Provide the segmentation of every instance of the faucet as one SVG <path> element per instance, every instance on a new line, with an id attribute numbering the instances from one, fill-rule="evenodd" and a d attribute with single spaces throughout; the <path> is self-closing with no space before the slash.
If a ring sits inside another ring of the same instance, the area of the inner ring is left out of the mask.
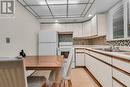
<path id="1" fill-rule="evenodd" d="M 117 51 L 119 51 L 120 50 L 118 46 L 117 48 L 116 46 L 109 43 L 107 44 L 111 47 L 109 49 L 114 52 Z"/>

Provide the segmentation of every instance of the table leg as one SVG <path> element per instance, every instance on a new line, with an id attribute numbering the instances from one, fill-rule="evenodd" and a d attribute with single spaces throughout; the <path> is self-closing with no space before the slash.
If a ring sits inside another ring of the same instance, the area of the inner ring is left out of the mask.
<path id="1" fill-rule="evenodd" d="M 55 70 L 55 80 L 56 84 L 55 82 L 55 87 L 60 87 L 61 77 L 61 71 L 60 73 L 61 68 L 59 68 Z"/>

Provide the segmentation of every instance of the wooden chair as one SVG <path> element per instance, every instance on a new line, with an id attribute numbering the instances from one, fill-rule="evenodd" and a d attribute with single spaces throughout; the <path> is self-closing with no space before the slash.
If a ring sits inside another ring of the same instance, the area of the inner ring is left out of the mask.
<path id="1" fill-rule="evenodd" d="M 42 87 L 43 84 L 47 81 L 48 81 L 49 76 L 51 71 L 49 70 L 27 70 L 26 73 L 28 85 L 28 87 Z"/>
<path id="2" fill-rule="evenodd" d="M 68 59 L 65 60 L 63 65 L 62 66 L 60 73 L 61 71 L 61 81 L 57 82 L 59 83 L 59 86 L 57 87 L 72 87 L 71 76 L 70 78 L 71 70 L 73 68 L 71 68 L 73 57 L 73 53 L 74 49 L 72 49 L 69 54 Z M 51 73 L 49 78 L 49 82 L 43 85 L 42 87 L 55 87 L 55 83 L 58 83 L 56 82 L 55 82 L 55 78 L 54 74 L 56 73 L 52 72 Z M 67 84 L 66 85 L 66 83 L 67 83 Z M 66 86 L 67 85 L 69 86 Z"/>
<path id="3" fill-rule="evenodd" d="M 28 85 L 29 87 L 33 87 L 31 86 L 36 87 L 41 87 L 44 83 L 45 82 L 48 80 L 51 70 L 28 70 L 27 69 L 26 74 Z"/>
<path id="4" fill-rule="evenodd" d="M 64 63 L 62 68 L 61 71 L 62 76 L 61 87 L 66 87 L 66 80 L 68 85 L 67 87 L 72 87 L 71 76 L 70 78 L 71 72 L 72 66 L 71 68 L 73 57 L 73 53 L 74 49 L 71 49 L 71 50 L 68 57 L 67 62 Z"/>
<path id="5" fill-rule="evenodd" d="M 23 61 L 22 59 L 16 59 L 14 58 L 10 60 L 11 59 L 5 58 L 1 59 L 0 57 L 0 87 L 27 87 L 27 82 L 25 74 L 25 70 L 24 66 Z"/>
<path id="6" fill-rule="evenodd" d="M 37 70 L 30 76 L 40 76 L 38 77 L 43 76 L 47 79 L 49 79 L 49 76 L 51 72 L 51 70 Z"/>

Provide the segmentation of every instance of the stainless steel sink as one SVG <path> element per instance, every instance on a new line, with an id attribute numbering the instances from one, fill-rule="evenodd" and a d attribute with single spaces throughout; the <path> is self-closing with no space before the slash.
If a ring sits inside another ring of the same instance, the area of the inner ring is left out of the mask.
<path id="1" fill-rule="evenodd" d="M 120 52 L 121 54 L 130 55 L 130 52 Z"/>
<path id="2" fill-rule="evenodd" d="M 108 52 L 119 52 L 126 53 L 130 53 L 130 51 L 117 49 L 115 50 L 108 48 L 96 48 L 96 50 L 100 50 Z"/>
<path id="3" fill-rule="evenodd" d="M 109 48 L 96 48 L 96 50 L 99 50 L 107 52 L 115 52 L 126 55 L 130 55 L 130 51 L 124 50 L 118 50 L 120 49 L 116 50 L 113 50 Z"/>

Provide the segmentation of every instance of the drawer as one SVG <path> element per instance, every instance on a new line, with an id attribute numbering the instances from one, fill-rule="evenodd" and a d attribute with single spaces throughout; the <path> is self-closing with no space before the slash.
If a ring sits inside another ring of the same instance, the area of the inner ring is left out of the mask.
<path id="1" fill-rule="evenodd" d="M 74 51 L 79 52 L 85 52 L 85 49 L 77 49 Z"/>
<path id="2" fill-rule="evenodd" d="M 125 87 L 123 86 L 117 82 L 118 81 L 113 80 L 113 87 Z"/>
<path id="3" fill-rule="evenodd" d="M 85 57 L 84 53 L 76 53 L 76 66 L 84 66 L 84 57 Z"/>
<path id="4" fill-rule="evenodd" d="M 89 54 L 89 51 L 87 50 L 85 50 L 85 53 Z"/>
<path id="5" fill-rule="evenodd" d="M 113 65 L 121 69 L 130 73 L 130 63 L 116 59 L 113 58 Z"/>
<path id="6" fill-rule="evenodd" d="M 110 64 L 111 64 L 112 60 L 113 59 L 109 56 L 108 56 L 98 53 L 90 51 L 89 50 L 89 54 L 101 60 Z"/>
<path id="7" fill-rule="evenodd" d="M 127 87 L 130 87 L 130 76 L 127 75 L 115 69 L 113 69 L 113 77 L 114 77 L 123 84 Z"/>

